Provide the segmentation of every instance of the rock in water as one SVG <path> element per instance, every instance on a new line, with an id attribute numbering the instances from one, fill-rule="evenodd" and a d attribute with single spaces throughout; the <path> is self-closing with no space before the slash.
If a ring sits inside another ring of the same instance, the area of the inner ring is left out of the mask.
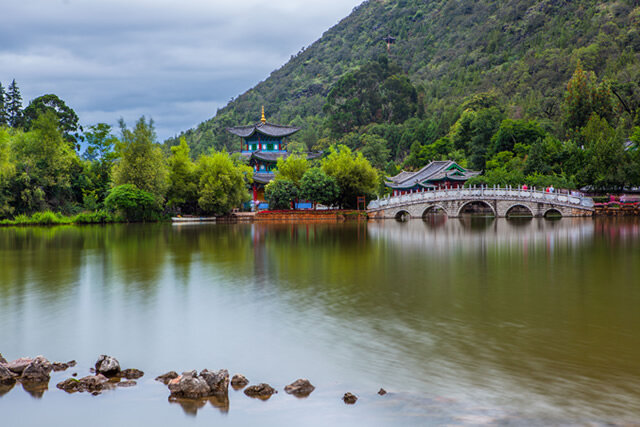
<path id="1" fill-rule="evenodd" d="M 244 392 L 247 396 L 260 398 L 265 400 L 269 398 L 277 392 L 274 388 L 269 385 L 265 383 L 260 384 L 251 386 L 245 389 Z"/>
<path id="2" fill-rule="evenodd" d="M 52 370 L 52 365 L 47 359 L 42 356 L 37 356 L 23 371 L 21 377 L 21 381 L 38 382 L 48 382 L 50 379 L 50 373 Z"/>
<path id="3" fill-rule="evenodd" d="M 136 369 L 125 369 L 120 372 L 120 376 L 129 380 L 141 378 L 144 374 L 144 372 L 140 370 Z"/>
<path id="4" fill-rule="evenodd" d="M 104 375 L 107 377 L 111 377 L 115 376 L 119 374 L 121 370 L 118 360 L 110 356 L 105 355 L 101 355 L 95 365 L 95 369 L 96 373 Z"/>
<path id="5" fill-rule="evenodd" d="M 61 389 L 69 393 L 78 392 L 88 392 L 95 395 L 100 394 L 101 391 L 112 387 L 109 382 L 108 378 L 101 374 L 93 376 L 87 376 L 80 379 L 70 378 L 62 382 L 57 384 L 57 388 Z"/>
<path id="6" fill-rule="evenodd" d="M 343 397 L 343 401 L 347 404 L 355 404 L 358 399 L 358 397 L 351 393 L 347 392 L 348 393 L 345 393 Z"/>
<path id="7" fill-rule="evenodd" d="M 1 364 L 0 365 L 0 384 L 5 385 L 9 385 L 14 383 L 16 375 L 5 366 Z"/>
<path id="8" fill-rule="evenodd" d="M 80 390 L 81 384 L 80 386 L 80 381 L 74 378 L 69 378 L 57 384 L 56 387 L 69 393 L 77 392 L 78 391 L 82 391 Z"/>
<path id="9" fill-rule="evenodd" d="M 190 372 L 185 372 L 180 376 L 169 381 L 168 386 L 171 393 L 171 397 L 196 399 L 198 398 L 207 397 L 211 391 L 206 381 L 202 378 L 198 377 L 196 371 L 192 371 Z"/>
<path id="10" fill-rule="evenodd" d="M 23 370 L 34 360 L 31 358 L 24 357 L 12 361 L 5 364 L 6 367 L 11 371 L 19 375 L 22 374 Z"/>
<path id="11" fill-rule="evenodd" d="M 231 386 L 236 390 L 240 389 L 244 387 L 249 384 L 249 380 L 244 376 L 240 374 L 235 374 L 231 380 Z"/>
<path id="12" fill-rule="evenodd" d="M 217 371 L 209 371 L 206 369 L 201 371 L 199 377 L 205 380 L 211 391 L 211 395 L 224 395 L 228 393 L 229 379 L 229 375 L 228 370 L 224 369 Z"/>
<path id="13" fill-rule="evenodd" d="M 310 395 L 316 388 L 306 379 L 299 379 L 291 384 L 287 385 L 284 389 L 288 394 L 292 394 L 298 397 L 306 397 Z"/>
<path id="14" fill-rule="evenodd" d="M 52 363 L 53 371 L 56 372 L 63 371 L 67 369 L 76 365 L 76 361 L 75 360 L 71 360 L 71 361 L 65 363 L 61 362 L 56 362 Z"/>
<path id="15" fill-rule="evenodd" d="M 378 392 L 379 395 L 382 396 L 387 394 L 387 391 L 385 389 L 381 388 L 380 389 Z"/>
<path id="16" fill-rule="evenodd" d="M 6 364 L 7 362 L 7 360 L 3 357 L 1 353 L 0 354 L 0 364 Z"/>
<path id="17" fill-rule="evenodd" d="M 166 385 L 173 379 L 177 378 L 179 376 L 175 371 L 171 371 L 167 373 L 166 373 L 155 378 L 156 382 L 157 381 L 163 382 Z"/>

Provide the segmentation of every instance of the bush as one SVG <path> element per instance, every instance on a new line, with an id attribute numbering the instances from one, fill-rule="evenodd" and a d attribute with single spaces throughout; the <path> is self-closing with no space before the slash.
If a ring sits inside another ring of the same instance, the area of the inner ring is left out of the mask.
<path id="1" fill-rule="evenodd" d="M 265 198 L 269 204 L 269 208 L 273 210 L 287 209 L 291 209 L 291 206 L 298 197 L 298 190 L 293 182 L 286 180 L 274 180 L 265 186 Z"/>
<path id="2" fill-rule="evenodd" d="M 152 194 L 138 188 L 132 184 L 125 184 L 116 187 L 111 190 L 105 200 L 105 205 L 109 211 L 121 214 L 124 220 L 129 221 L 139 221 L 158 220 L 160 212 L 160 207 Z"/>

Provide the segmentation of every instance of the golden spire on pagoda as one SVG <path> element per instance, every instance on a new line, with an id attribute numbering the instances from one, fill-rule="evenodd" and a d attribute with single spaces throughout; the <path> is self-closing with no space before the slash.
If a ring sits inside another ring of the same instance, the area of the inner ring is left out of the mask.
<path id="1" fill-rule="evenodd" d="M 263 124 L 266 123 L 265 113 L 264 112 L 264 106 L 262 106 L 261 119 L 261 121 Z"/>

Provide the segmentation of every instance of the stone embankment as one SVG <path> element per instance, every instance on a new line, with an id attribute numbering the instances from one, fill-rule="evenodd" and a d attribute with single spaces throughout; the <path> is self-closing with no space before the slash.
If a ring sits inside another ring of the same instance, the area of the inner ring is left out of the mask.
<path id="1" fill-rule="evenodd" d="M 347 210 L 283 210 L 281 211 L 264 211 L 256 213 L 253 217 L 253 221 L 343 221 L 353 219 L 367 219 L 367 211 Z"/>

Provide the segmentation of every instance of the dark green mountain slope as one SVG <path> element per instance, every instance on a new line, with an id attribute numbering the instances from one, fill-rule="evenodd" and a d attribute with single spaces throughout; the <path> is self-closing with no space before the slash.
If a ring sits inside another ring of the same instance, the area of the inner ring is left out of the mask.
<path id="1" fill-rule="evenodd" d="M 184 133 L 195 154 L 202 153 L 210 147 L 231 148 L 236 141 L 224 131 L 224 127 L 257 122 L 260 105 L 265 105 L 269 121 L 304 127 L 297 137 L 310 145 L 328 132 L 323 111 L 328 92 L 341 76 L 387 53 L 383 38 L 388 35 L 397 37 L 396 44 L 391 47 L 390 60 L 401 67 L 418 91 L 425 116 L 431 118 L 446 130 L 458 119 L 463 101 L 476 93 L 493 91 L 504 107 L 506 117 L 558 121 L 561 114 L 560 108 L 567 83 L 580 60 L 584 69 L 594 71 L 599 79 L 608 79 L 623 108 L 628 109 L 632 122 L 640 101 L 640 0 L 599 1 L 539 0 L 492 1 L 488 0 L 370 0 L 365 2 L 308 48 L 300 52 L 267 79 L 240 96 L 218 111 L 215 117 Z M 166 142 L 173 146 L 177 141 L 172 139 Z"/>

